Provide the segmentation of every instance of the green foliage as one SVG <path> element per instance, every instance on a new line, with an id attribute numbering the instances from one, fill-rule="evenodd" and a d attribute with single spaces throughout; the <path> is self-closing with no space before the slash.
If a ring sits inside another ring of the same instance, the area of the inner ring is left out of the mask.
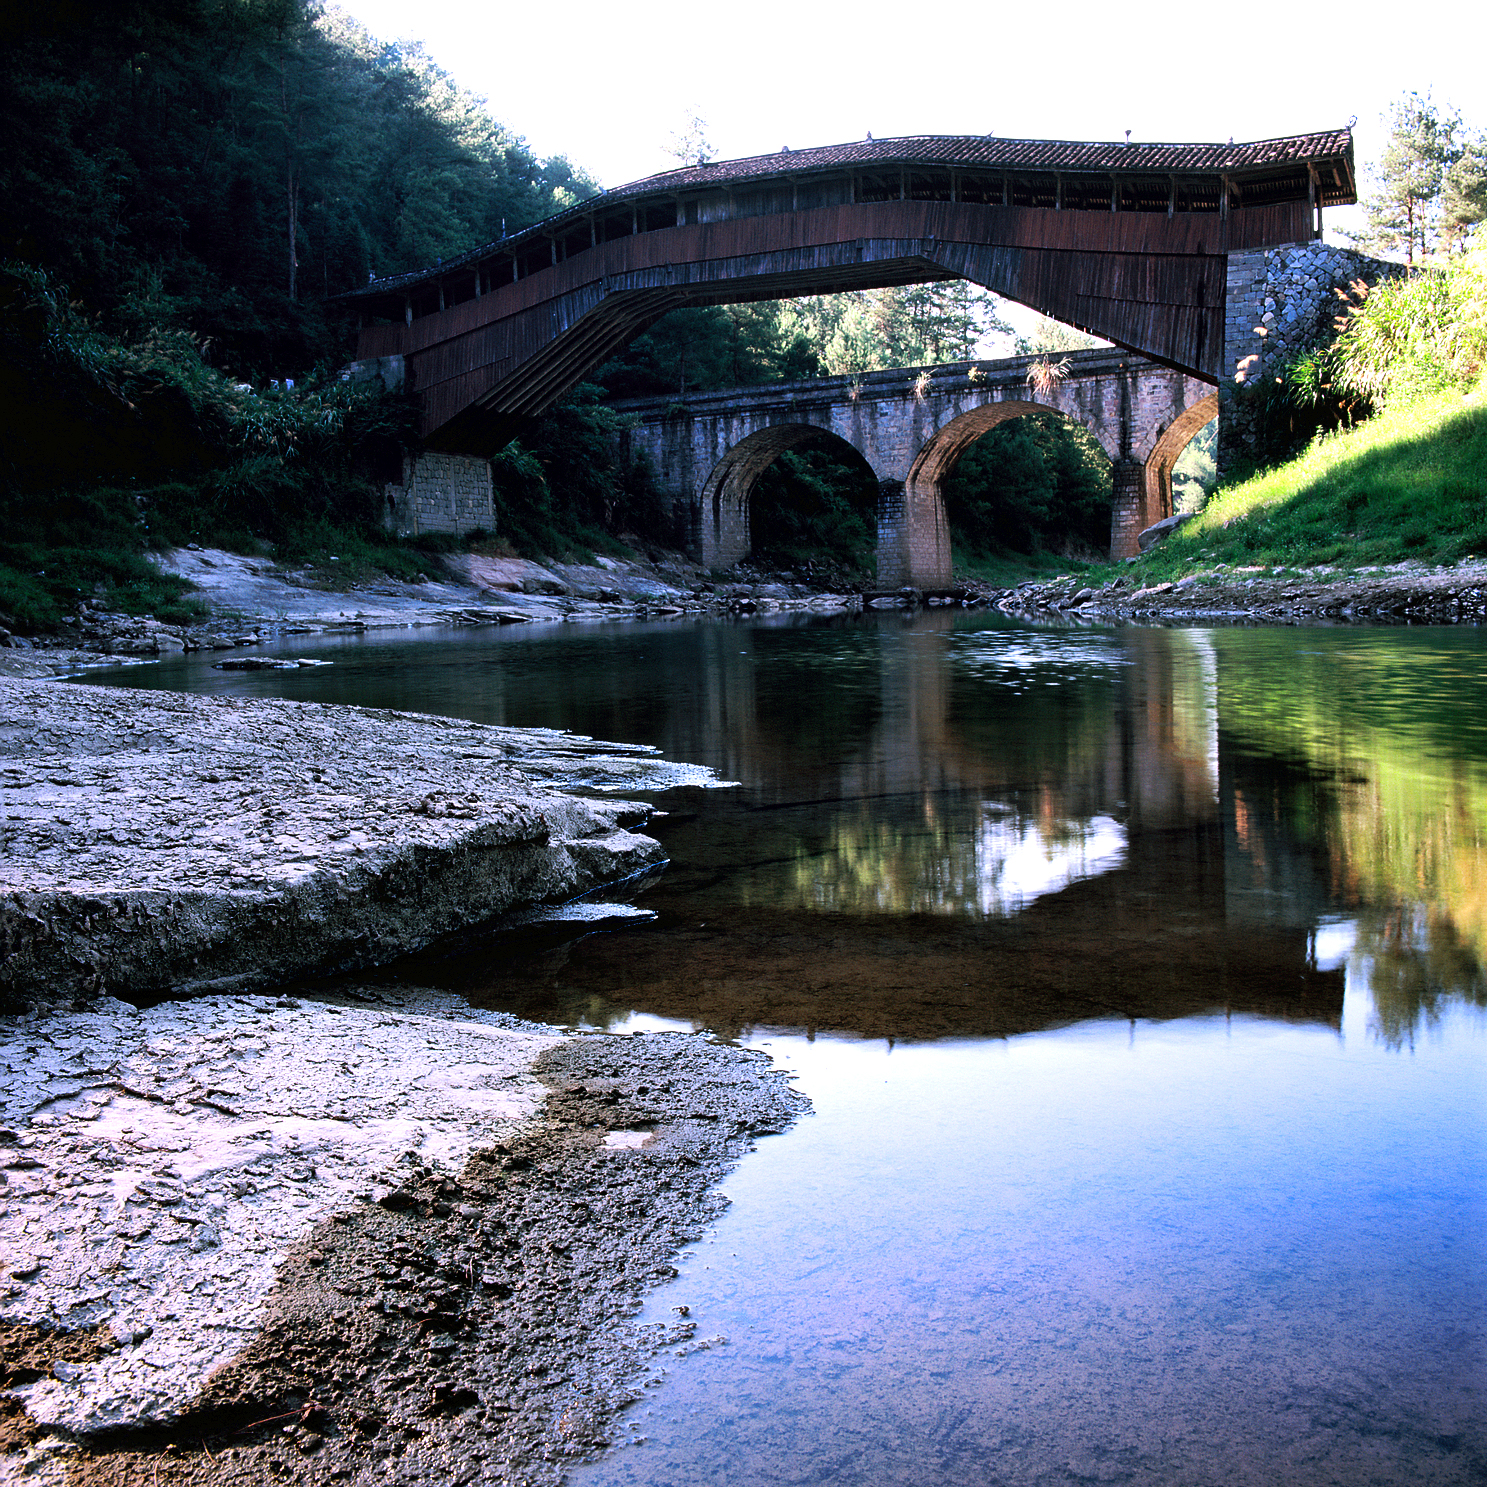
<path id="1" fill-rule="evenodd" d="M 43 501 L 0 486 L 0 625 L 27 633 L 53 628 L 84 599 L 100 598 L 111 611 L 138 614 L 151 613 L 168 622 L 184 622 L 196 616 L 198 609 L 186 596 L 189 583 L 161 571 L 143 555 L 137 493 L 114 489 L 54 493 Z"/>
<path id="2" fill-rule="evenodd" d="M 199 344 L 183 331 L 152 330 L 133 345 L 119 340 L 84 315 L 46 273 L 23 264 L 0 265 L 0 485 L 5 537 L 0 554 L 0 605 L 23 630 L 53 626 L 82 598 L 101 595 L 112 608 L 182 619 L 182 582 L 161 573 L 145 557 L 146 550 L 194 541 L 252 550 L 302 547 L 301 530 L 322 527 L 379 541 L 372 465 L 395 459 L 412 434 L 413 409 L 407 398 L 385 396 L 380 385 L 313 379 L 301 388 L 261 392 L 232 382 L 203 361 Z"/>
<path id="3" fill-rule="evenodd" d="M 1406 400 L 1449 388 L 1463 389 L 1479 376 L 1487 362 L 1487 251 L 1486 247 L 1440 267 L 1428 267 L 1408 277 L 1384 282 L 1369 291 L 1360 309 L 1349 320 L 1328 353 L 1338 386 L 1345 392 L 1371 404 Z"/>
<path id="4" fill-rule="evenodd" d="M 657 491 L 648 468 L 638 463 L 625 464 L 617 452 L 622 420 L 604 401 L 601 388 L 586 383 L 541 418 L 532 420 L 522 436 L 508 444 L 492 461 L 499 537 L 523 556 L 584 556 L 593 551 L 623 552 L 625 539 L 680 546 L 686 535 L 674 529 L 671 513 Z"/>
<path id="5" fill-rule="evenodd" d="M 686 393 L 969 358 L 983 334 L 1008 330 L 997 315 L 994 297 L 973 285 L 958 281 L 755 304 L 691 308 L 670 312 L 596 373 L 595 380 L 614 398 Z"/>
<path id="6" fill-rule="evenodd" d="M 312 378 L 299 388 L 259 392 L 230 380 L 204 362 L 199 344 L 185 332 L 153 330 L 135 344 L 122 342 L 85 317 L 49 275 L 23 265 L 0 265 L 0 386 L 6 394 L 0 414 L 0 453 L 7 487 L 39 494 L 57 486 L 129 482 L 142 486 L 184 482 L 201 492 L 203 521 L 214 508 L 220 521 L 273 537 L 271 514 L 292 486 L 299 510 L 347 519 L 362 501 L 368 488 L 357 467 L 411 437 L 413 411 L 407 399 L 385 396 L 379 384 Z"/>
<path id="7" fill-rule="evenodd" d="M 597 371 L 594 380 L 611 398 L 658 396 L 806 378 L 820 374 L 823 364 L 801 328 L 789 322 L 786 301 L 690 308 L 670 312 Z"/>
<path id="8" fill-rule="evenodd" d="M 785 452 L 759 477 L 750 500 L 750 522 L 754 557 L 763 563 L 807 574 L 832 574 L 848 581 L 869 579 L 875 572 L 877 481 L 868 465 L 853 452 L 838 446 L 812 446 Z"/>
<path id="9" fill-rule="evenodd" d="M 1484 141 L 1466 136 L 1459 112 L 1439 108 L 1429 96 L 1410 91 L 1392 106 L 1389 116 L 1389 135 L 1382 157 L 1372 170 L 1373 188 L 1363 199 L 1366 227 L 1357 240 L 1370 251 L 1402 254 L 1410 266 L 1438 250 L 1463 245 L 1487 212 L 1487 173 L 1484 169 Z"/>
<path id="10" fill-rule="evenodd" d="M 1174 513 L 1194 513 L 1201 510 L 1217 481 L 1216 467 L 1218 424 L 1216 418 L 1196 434 L 1179 457 L 1171 472 Z"/>
<path id="11" fill-rule="evenodd" d="M 1109 550 L 1112 493 L 1108 459 L 1086 430 L 1052 414 L 1019 417 L 995 426 L 968 449 L 944 483 L 946 510 L 957 550 L 969 556 L 1077 550 Z"/>
<path id="12" fill-rule="evenodd" d="M 1442 243 L 1447 249 L 1465 248 L 1471 240 L 1473 233 L 1487 217 L 1487 138 L 1479 137 L 1464 144 L 1458 158 L 1446 168 L 1442 192 Z"/>
<path id="13" fill-rule="evenodd" d="M 964 280 L 894 287 L 782 302 L 782 327 L 788 335 L 793 329 L 814 350 L 823 368 L 831 375 L 970 359 L 984 334 L 1009 330 L 997 314 L 995 297 Z"/>
<path id="14" fill-rule="evenodd" d="M 309 0 L 62 0 L 11 12 L 0 54 L 0 200 L 5 201 L 4 253 L 48 268 L 104 317 L 104 326 L 133 344 L 153 330 L 187 330 L 206 339 L 209 359 L 243 377 L 303 376 L 319 361 L 345 358 L 347 325 L 320 301 L 379 275 L 418 267 L 522 228 L 593 193 L 594 185 L 561 159 L 543 164 L 415 46 L 378 44 L 347 15 Z"/>
<path id="15" fill-rule="evenodd" d="M 1374 565 L 1412 558 L 1440 564 L 1487 552 L 1487 396 L 1480 389 L 1466 398 L 1454 390 L 1393 407 L 1354 427 L 1321 437 L 1301 458 L 1215 493 L 1202 513 L 1141 560 L 1143 574 L 1164 575 L 1221 561 L 1235 566 Z"/>

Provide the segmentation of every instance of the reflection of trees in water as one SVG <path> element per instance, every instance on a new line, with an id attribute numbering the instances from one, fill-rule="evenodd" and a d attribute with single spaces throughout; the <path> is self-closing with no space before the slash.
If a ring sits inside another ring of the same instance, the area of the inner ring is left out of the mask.
<path id="1" fill-rule="evenodd" d="M 798 845 L 791 872 L 795 904 L 831 912 L 865 914 L 936 914 L 974 917 L 1015 913 L 1040 896 L 1124 864 L 1126 832 L 1108 815 L 1072 820 L 1055 814 L 1052 794 L 1043 792 L 1029 800 L 1010 803 L 928 797 L 914 802 L 913 820 L 893 819 L 866 805 L 834 817 L 827 840 L 816 846 Z"/>
<path id="2" fill-rule="evenodd" d="M 1396 632 L 1374 634 L 1215 632 L 1226 776 L 1242 780 L 1233 791 L 1232 824 L 1255 878 L 1274 880 L 1275 867 L 1264 859 L 1282 850 L 1292 862 L 1308 852 L 1326 867 L 1332 902 L 1351 907 L 1358 920 L 1357 966 L 1367 970 L 1379 1036 L 1391 1046 L 1404 1046 L 1455 997 L 1483 1006 L 1483 965 L 1487 963 L 1487 759 L 1481 757 L 1481 718 L 1487 714 L 1487 696 L 1471 637 L 1406 637 Z"/>
<path id="3" fill-rule="evenodd" d="M 1030 891 L 1044 883 L 1040 905 L 1104 872 L 1129 899 L 1107 926 L 1119 933 L 1136 895 L 1156 896 L 1165 915 L 1190 911 L 1206 936 L 1233 932 L 1281 941 L 1335 914 L 1363 922 L 1363 951 L 1377 985 L 1379 1036 L 1402 1044 L 1452 996 L 1479 997 L 1487 946 L 1487 691 L 1479 638 L 1442 632 L 1130 629 L 1108 632 L 958 624 L 946 611 L 909 620 L 756 627 L 646 636 L 646 649 L 665 647 L 696 682 L 637 698 L 622 668 L 607 676 L 617 715 L 638 711 L 671 758 L 706 760 L 729 778 L 748 780 L 760 809 L 736 820 L 713 815 L 689 855 L 717 870 L 708 914 L 731 894 L 743 905 L 867 916 L 927 914 L 943 919 L 1027 915 Z M 1224 852 L 1202 903 L 1153 877 L 1181 834 L 1211 827 Z M 1125 828 L 1124 858 L 1100 837 L 1102 816 Z M 609 717 L 572 722 L 603 735 Z"/>
<path id="4" fill-rule="evenodd" d="M 1487 976 L 1473 946 L 1463 941 L 1450 919 L 1433 920 L 1423 906 L 1417 904 L 1361 919 L 1355 946 L 1355 964 L 1365 966 L 1374 1008 L 1370 1030 L 1390 1048 L 1412 1047 L 1421 1030 L 1437 1024 L 1447 1006 L 1457 1000 L 1487 1008 Z"/>

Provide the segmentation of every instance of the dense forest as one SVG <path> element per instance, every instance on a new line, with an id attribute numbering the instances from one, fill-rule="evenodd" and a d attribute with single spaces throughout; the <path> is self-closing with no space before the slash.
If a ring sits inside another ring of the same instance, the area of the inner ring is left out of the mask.
<path id="1" fill-rule="evenodd" d="M 0 18 L 0 478 L 0 624 L 26 629 L 55 623 L 82 592 L 102 592 L 121 608 L 163 610 L 180 599 L 143 558 L 146 547 L 197 539 L 294 557 L 358 542 L 387 570 L 413 573 L 428 565 L 376 529 L 375 476 L 415 443 L 404 399 L 339 382 L 354 336 L 334 296 L 375 276 L 421 267 L 540 221 L 598 189 L 566 159 L 543 160 L 416 47 L 383 44 L 338 10 L 300 0 L 59 0 Z M 533 554 L 676 538 L 644 470 L 618 468 L 610 400 L 966 358 L 1001 324 L 993 298 L 965 284 L 934 284 L 785 302 L 675 311 L 494 456 L 500 542 Z M 1091 440 L 1056 419 L 995 430 L 957 472 L 948 496 L 961 557 L 1103 545 L 1108 530 L 1109 466 Z M 818 447 L 786 454 L 761 482 L 753 507 L 759 559 L 871 579 L 874 489 L 853 457 Z M 1078 341 L 1051 323 L 1018 349 L 1060 350 Z"/>

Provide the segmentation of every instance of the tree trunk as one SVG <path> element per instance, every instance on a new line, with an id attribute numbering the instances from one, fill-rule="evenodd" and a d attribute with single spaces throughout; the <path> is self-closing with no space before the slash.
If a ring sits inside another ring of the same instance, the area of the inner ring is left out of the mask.
<path id="1" fill-rule="evenodd" d="M 287 170 L 288 273 L 288 298 L 293 303 L 297 298 L 297 180 L 292 165 Z"/>

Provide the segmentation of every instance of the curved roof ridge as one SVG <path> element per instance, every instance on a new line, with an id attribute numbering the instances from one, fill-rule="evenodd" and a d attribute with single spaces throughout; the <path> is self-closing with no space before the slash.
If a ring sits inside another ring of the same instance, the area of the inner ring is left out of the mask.
<path id="1" fill-rule="evenodd" d="M 793 149 L 681 167 L 607 189 L 510 236 L 473 248 L 435 265 L 383 277 L 332 298 L 353 299 L 389 292 L 501 253 L 614 202 L 721 185 L 739 186 L 776 180 L 785 173 L 854 168 L 923 166 L 1053 173 L 1196 172 L 1208 175 L 1352 158 L 1351 126 L 1240 143 L 1046 140 L 1004 136 L 920 134 Z"/>

